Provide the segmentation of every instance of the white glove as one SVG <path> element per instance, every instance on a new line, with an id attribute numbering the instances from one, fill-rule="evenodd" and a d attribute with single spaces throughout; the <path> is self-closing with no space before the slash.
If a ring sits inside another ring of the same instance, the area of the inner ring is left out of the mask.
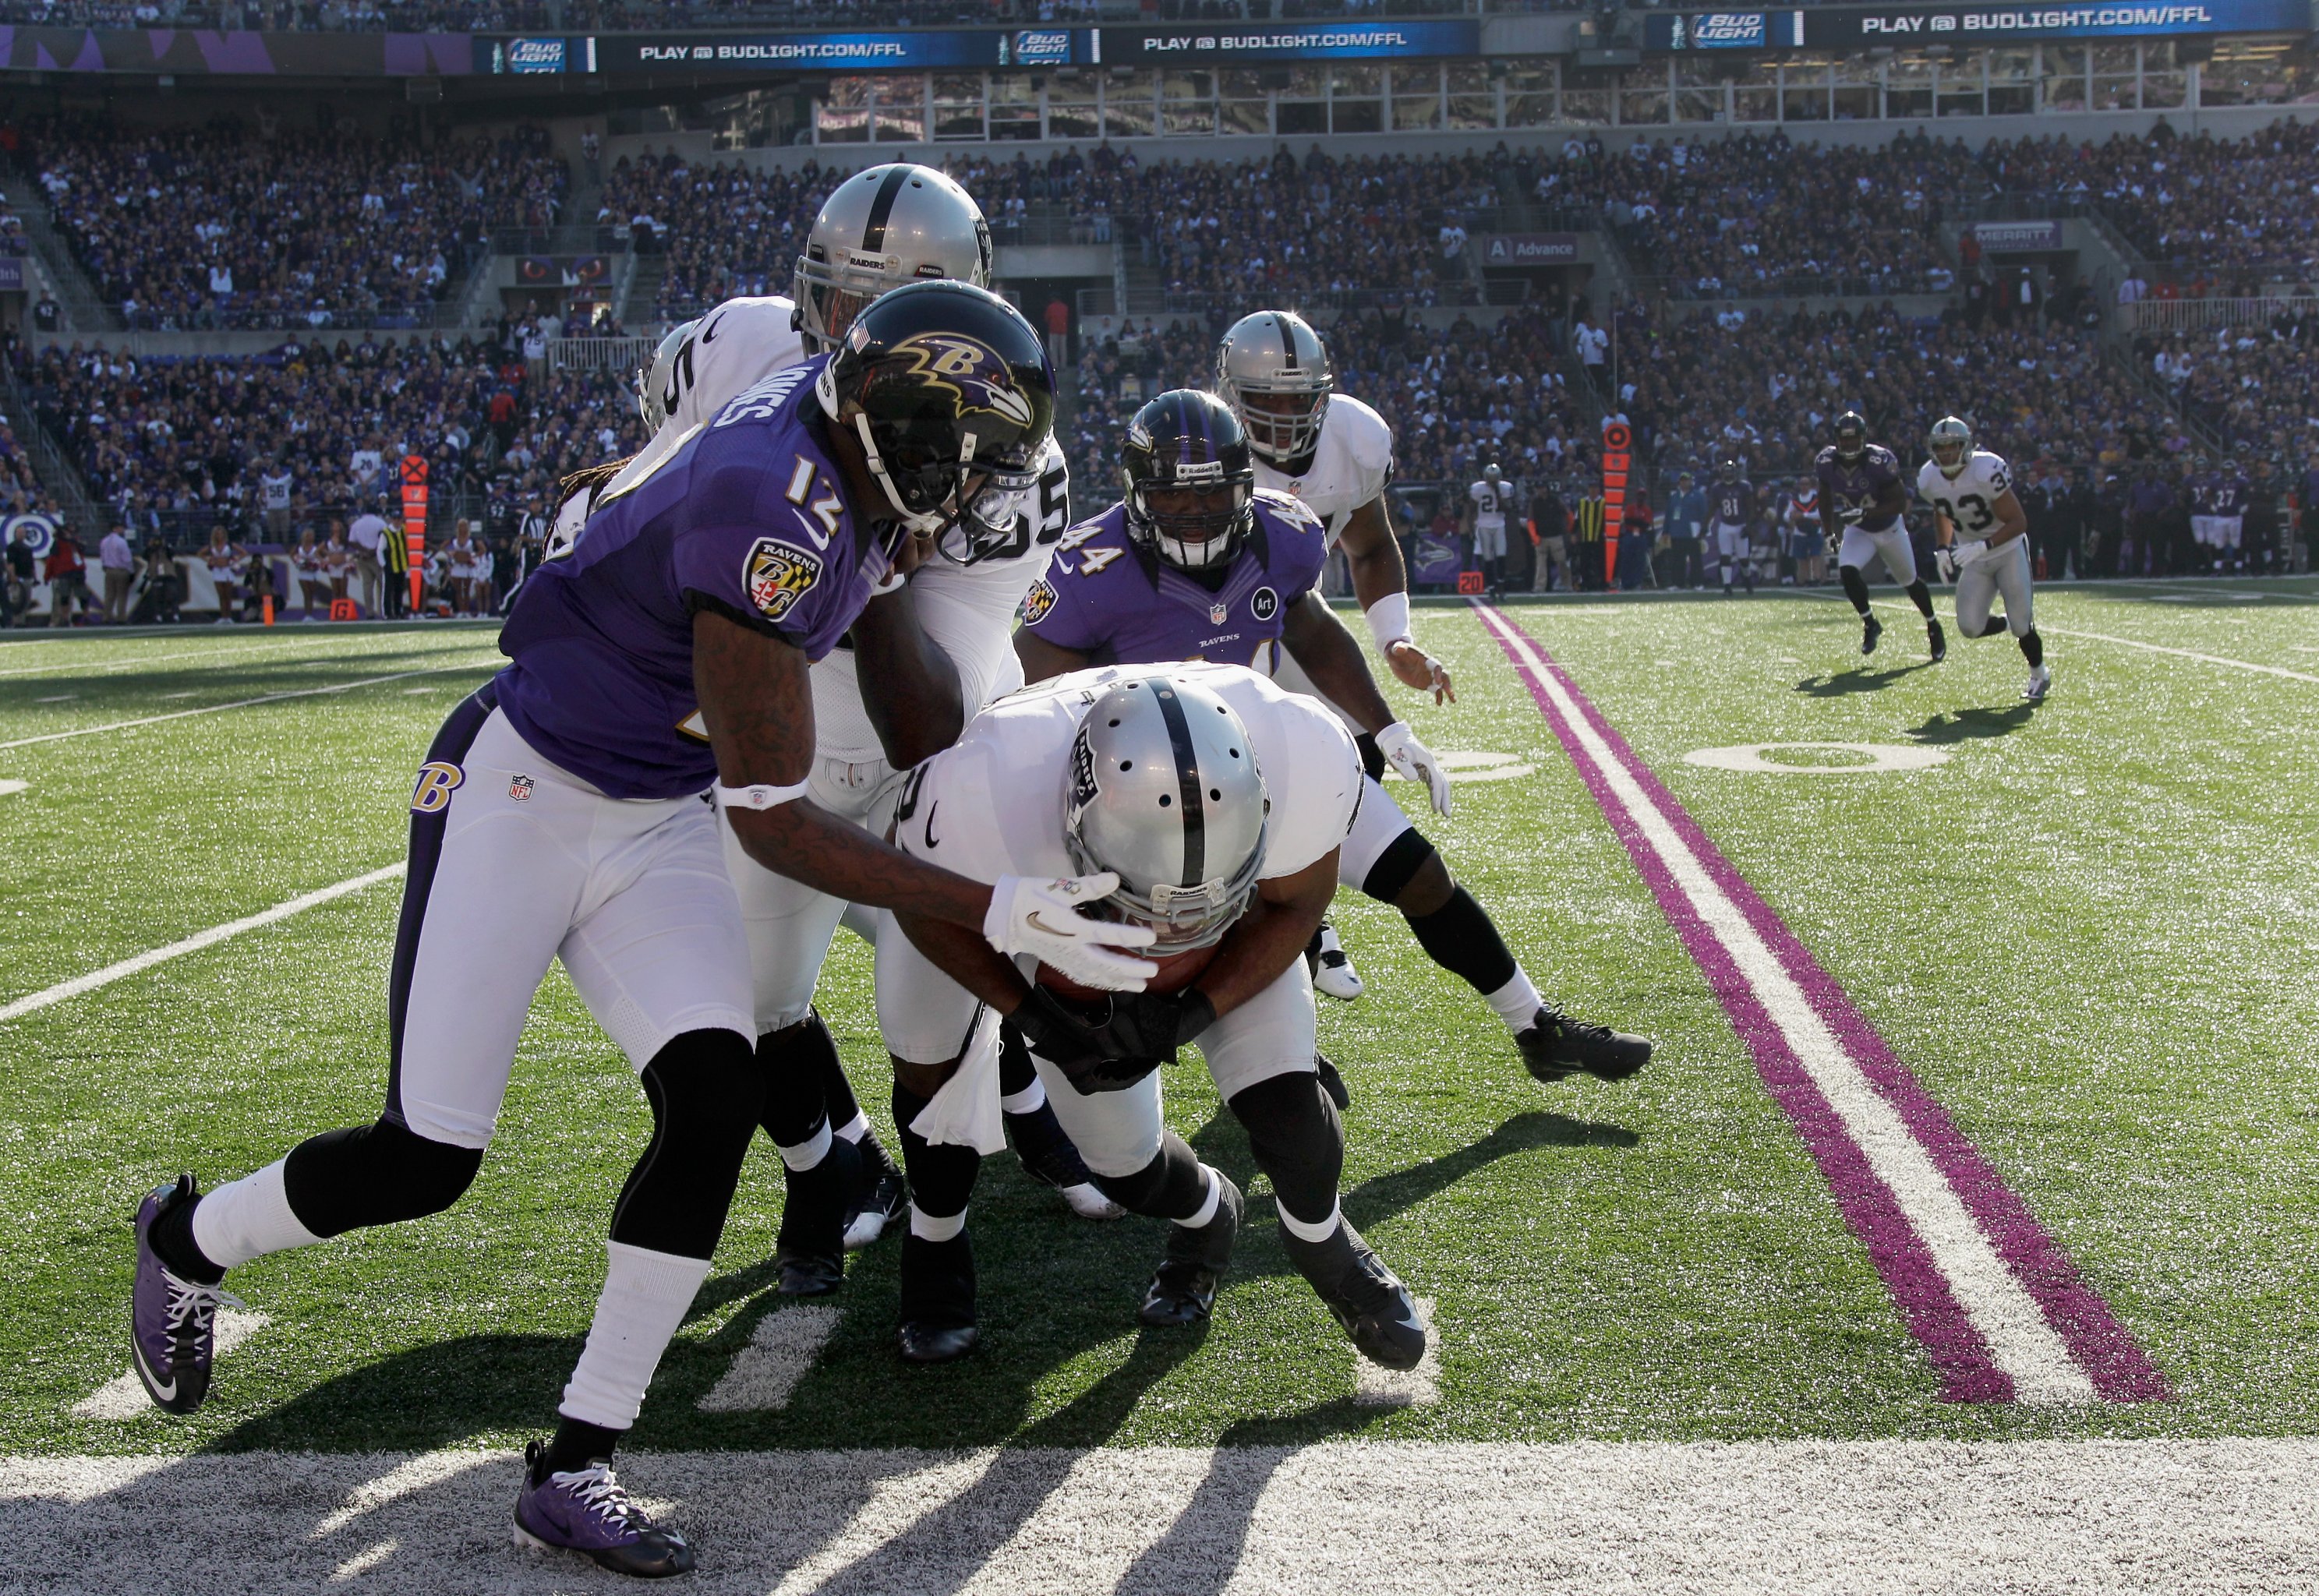
<path id="1" fill-rule="evenodd" d="M 1005 956 L 1029 954 L 1079 985 L 1101 990 L 1141 992 L 1158 965 L 1118 950 L 1145 947 L 1157 939 L 1154 928 L 1096 918 L 1080 912 L 1110 894 L 1120 884 L 1116 873 L 1103 872 L 1089 876 L 1043 879 L 1006 875 L 995 883 L 982 932 L 993 946 Z"/>
<path id="2" fill-rule="evenodd" d="M 1426 786 L 1433 810 L 1447 818 L 1451 813 L 1451 788 L 1435 755 L 1413 735 L 1406 722 L 1394 722 L 1376 735 L 1379 750 L 1396 771 L 1406 778 Z"/>
<path id="3" fill-rule="evenodd" d="M 1936 547 L 1935 555 L 1936 572 L 1941 581 L 1951 582 L 1954 581 L 1957 566 L 1951 549 L 1945 546 Z"/>
<path id="4" fill-rule="evenodd" d="M 1951 546 L 1950 553 L 1954 569 L 1961 571 L 1978 562 L 1987 551 L 1989 546 L 1984 538 L 1968 541 L 1961 540 Z"/>

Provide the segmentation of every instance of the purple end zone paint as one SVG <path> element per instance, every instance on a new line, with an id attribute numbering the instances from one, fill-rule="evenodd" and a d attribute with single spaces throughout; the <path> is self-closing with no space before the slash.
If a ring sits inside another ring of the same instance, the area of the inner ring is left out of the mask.
<path id="1" fill-rule="evenodd" d="M 1785 969 L 1876 1090 L 1891 1105 L 2103 1398 L 2114 1402 L 2163 1400 L 2170 1395 L 2166 1382 L 2055 1241 L 1816 960 L 1546 651 L 1501 612 L 1484 609 L 1484 618 L 1741 1036 L 1768 1088 L 1809 1148 L 1851 1228 L 1861 1237 L 1906 1321 L 1943 1376 L 1945 1400 L 1971 1402 L 2009 1401 L 2012 1384 L 1949 1289 L 1921 1240 L 1712 934 L 1619 801 L 1548 694 L 1514 650 L 1509 636 L 1520 637 Z"/>

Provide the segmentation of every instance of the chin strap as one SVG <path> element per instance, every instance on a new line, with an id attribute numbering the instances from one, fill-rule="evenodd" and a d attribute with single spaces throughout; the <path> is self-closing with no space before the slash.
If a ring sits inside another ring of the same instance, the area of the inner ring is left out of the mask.
<path id="1" fill-rule="evenodd" d="M 947 518 L 938 512 L 913 512 L 907 508 L 898 489 L 887 470 L 875 443 L 866 412 L 858 410 L 854 417 L 855 428 L 864 451 L 867 468 L 880 486 L 903 525 L 913 532 L 932 535 L 938 533 L 947 523 Z"/>

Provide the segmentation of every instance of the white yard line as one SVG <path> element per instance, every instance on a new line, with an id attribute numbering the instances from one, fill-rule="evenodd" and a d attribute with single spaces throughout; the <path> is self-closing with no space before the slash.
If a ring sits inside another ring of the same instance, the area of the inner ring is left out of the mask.
<path id="1" fill-rule="evenodd" d="M 273 693 L 248 699 L 0 743 L 0 751 L 50 743 L 294 699 L 340 693 L 368 686 L 430 674 L 489 668 L 492 662 L 478 662 L 407 671 L 338 684 Z"/>
<path id="2" fill-rule="evenodd" d="M 2319 676 L 2278 667 L 2107 635 L 2056 627 L 2039 621 L 2035 629 L 2041 634 L 2091 640 L 2181 658 L 2208 664 L 2275 676 L 2319 685 Z M 1917 613 L 1913 605 L 1881 600 L 1872 601 L 1875 606 L 1913 616 Z M 1954 625 L 1953 605 L 1941 618 Z"/>
<path id="3" fill-rule="evenodd" d="M 91 675 L 145 668 L 152 664 L 192 659 L 208 660 L 286 649 L 308 643 L 329 642 L 331 638 L 317 636 L 277 640 L 266 643 L 142 655 L 124 660 L 110 660 L 89 663 L 55 663 L 0 669 L 0 679 L 46 674 Z"/>
<path id="4" fill-rule="evenodd" d="M 1923 1242 L 1956 1300 L 1989 1346 L 1992 1361 L 2012 1379 L 2016 1400 L 2026 1403 L 2084 1402 L 2097 1400 L 2091 1382 L 1894 1107 L 1875 1087 L 1739 909 L 1728 897 L 1523 636 L 1484 610 L 1481 617 L 1554 701 L 1589 761 L 1671 875 L 1677 888 L 1728 956 Z"/>
<path id="5" fill-rule="evenodd" d="M 1436 1405 L 1441 1400 L 1439 1386 L 1441 1330 L 1434 1297 L 1415 1298 L 1420 1317 L 1430 1328 L 1424 1356 L 1414 1368 L 1404 1371 L 1389 1370 L 1356 1355 L 1354 1402 L 1357 1406 L 1386 1408 Z"/>
<path id="6" fill-rule="evenodd" d="M 1501 1592 L 1717 1592 L 1719 1596 L 1931 1596 L 1931 1592 L 2258 1593 L 2308 1590 L 2319 1558 L 2319 1516 L 2310 1511 L 2319 1440 L 2232 1438 L 2183 1440 L 1477 1444 L 1335 1442 L 1303 1447 L 624 1454 L 621 1480 L 686 1533 L 700 1557 L 687 1596 L 951 1591 L 1006 1596 L 1114 1591 L 1266 1592 L 1282 1596 L 1493 1596 Z M 417 1596 L 526 1596 L 627 1588 L 574 1558 L 519 1549 L 506 1528 L 521 1465 L 512 1452 L 429 1454 L 203 1453 L 168 1457 L 0 1457 L 0 1535 L 40 1555 L 20 1573 L 31 1588 L 176 1596 L 193 1570 L 229 1571 L 235 1591 L 277 1596 L 346 1584 Z"/>
<path id="7" fill-rule="evenodd" d="M 68 1410 L 74 1417 L 89 1420 L 123 1421 L 162 1413 L 149 1396 L 132 1368 L 104 1384 Z M 227 1356 L 269 1322 L 266 1315 L 221 1308 L 216 1315 L 214 1357 Z"/>
<path id="8" fill-rule="evenodd" d="M 841 1310 L 829 1304 L 808 1303 L 780 1309 L 764 1316 L 717 1384 L 698 1402 L 702 1411 L 780 1411 L 784 1408 L 843 1319 Z"/>
<path id="9" fill-rule="evenodd" d="M 0 779 L 0 797 L 25 791 L 30 784 L 25 780 L 14 779 Z"/>
<path id="10" fill-rule="evenodd" d="M 399 862 L 294 897 L 255 915 L 212 927 L 174 943 L 158 948 L 0 1005 L 0 1024 L 100 988 L 168 960 L 208 947 L 402 874 L 407 865 Z"/>

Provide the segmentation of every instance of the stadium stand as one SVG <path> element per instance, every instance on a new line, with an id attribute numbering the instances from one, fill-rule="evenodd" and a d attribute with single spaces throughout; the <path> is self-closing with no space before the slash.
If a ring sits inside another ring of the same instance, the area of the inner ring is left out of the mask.
<path id="1" fill-rule="evenodd" d="M 753 171 L 730 165 L 696 168 L 673 154 L 618 160 L 606 178 L 598 216 L 600 224 L 629 226 L 633 245 L 641 254 L 663 257 L 663 274 L 650 309 L 654 318 L 683 320 L 737 294 L 786 293 L 804 236 L 835 174 L 811 163 L 794 171 Z"/>
<path id="2" fill-rule="evenodd" d="M 228 122 L 203 129 L 131 130 L 95 120 L 33 122 L 24 128 L 23 158 L 48 195 L 55 223 L 100 294 L 131 327 L 163 330 L 423 325 L 499 224 L 552 226 L 569 180 L 539 129 L 514 128 L 491 137 L 455 140 L 430 149 L 347 132 L 270 132 Z"/>

